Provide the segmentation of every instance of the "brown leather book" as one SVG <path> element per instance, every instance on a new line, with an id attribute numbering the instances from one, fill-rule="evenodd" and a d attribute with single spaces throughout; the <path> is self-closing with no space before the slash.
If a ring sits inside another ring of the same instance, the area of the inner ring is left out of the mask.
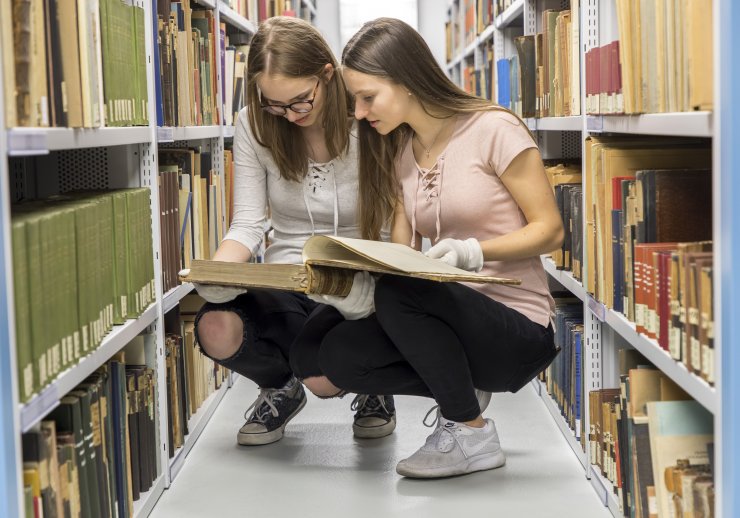
<path id="1" fill-rule="evenodd" d="M 235 263 L 195 260 L 190 270 L 179 277 L 183 282 L 277 289 L 281 290 L 346 296 L 350 291 L 355 272 L 360 271 L 407 276 L 443 282 L 471 282 L 515 285 L 520 284 L 520 280 L 479 275 L 447 265 L 439 260 L 430 258 L 411 248 L 402 244 L 329 236 L 313 236 L 307 240 L 303 250 L 304 265 L 249 263 Z"/>

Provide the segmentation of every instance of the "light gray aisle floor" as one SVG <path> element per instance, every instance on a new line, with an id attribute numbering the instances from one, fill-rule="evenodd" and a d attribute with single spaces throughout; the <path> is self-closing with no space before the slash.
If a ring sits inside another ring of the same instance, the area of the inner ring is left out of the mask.
<path id="1" fill-rule="evenodd" d="M 531 517 L 605 518 L 610 516 L 585 477 L 583 470 L 539 398 L 529 386 L 514 394 L 495 395 L 485 415 L 496 420 L 507 462 L 502 468 L 461 477 L 426 481 L 405 479 L 395 473 L 395 464 L 419 448 L 432 429 L 422 426 L 422 419 L 432 404 L 428 399 L 413 397 L 396 397 L 398 425 L 392 436 L 375 440 L 355 440 L 352 434 L 351 394 L 340 400 L 320 400 L 310 395 L 306 408 L 287 426 L 285 438 L 271 445 L 256 447 L 241 447 L 236 444 L 236 432 L 243 423 L 243 413 L 257 395 L 256 385 L 240 377 L 226 395 L 171 486 L 155 506 L 151 518 L 228 517 L 280 518 L 319 517 L 385 518 L 394 517 L 428 518 L 458 516 L 474 513 L 478 516 Z"/>

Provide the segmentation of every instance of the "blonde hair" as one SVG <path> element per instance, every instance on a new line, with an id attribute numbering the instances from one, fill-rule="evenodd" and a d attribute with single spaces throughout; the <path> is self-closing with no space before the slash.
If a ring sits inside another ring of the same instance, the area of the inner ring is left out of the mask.
<path id="1" fill-rule="evenodd" d="M 343 49 L 342 66 L 361 73 L 384 78 L 404 87 L 415 96 L 426 113 L 436 118 L 447 118 L 459 113 L 468 113 L 491 110 L 499 110 L 514 114 L 508 110 L 489 101 L 469 94 L 457 87 L 443 72 L 424 40 L 416 30 L 400 20 L 392 18 L 379 18 L 364 24 Z M 403 124 L 384 136 L 377 133 L 365 119 L 359 123 L 359 216 L 363 236 L 370 239 L 378 239 L 381 228 L 392 216 L 397 197 L 397 181 L 395 175 L 395 162 L 413 132 L 409 125 Z"/>
<path id="2" fill-rule="evenodd" d="M 315 77 L 321 79 L 326 88 L 322 117 L 320 123 L 323 127 L 327 149 L 332 158 L 346 152 L 349 146 L 349 134 L 350 100 L 342 77 L 337 71 L 338 65 L 330 48 L 316 28 L 301 19 L 280 16 L 270 18 L 260 24 L 250 44 L 247 75 L 247 100 L 249 124 L 258 143 L 269 149 L 283 177 L 293 181 L 301 181 L 306 174 L 309 156 L 307 144 L 299 127 L 282 117 L 266 113 L 262 110 L 257 80 L 263 74 L 278 74 L 293 78 L 304 78 Z M 330 80 L 324 81 L 326 64 L 330 64 L 336 69 Z"/>

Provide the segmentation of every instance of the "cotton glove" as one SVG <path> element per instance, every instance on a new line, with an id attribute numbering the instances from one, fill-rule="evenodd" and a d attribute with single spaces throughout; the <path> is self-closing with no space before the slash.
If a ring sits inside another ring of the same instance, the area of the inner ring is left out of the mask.
<path id="1" fill-rule="evenodd" d="M 238 296 L 248 292 L 245 288 L 231 286 L 217 285 L 210 285 L 195 283 L 193 283 L 194 288 L 200 296 L 208 302 L 218 304 L 225 303 L 233 300 Z M 190 274 L 190 269 L 184 269 L 179 272 L 179 277 L 186 277 Z"/>
<path id="2" fill-rule="evenodd" d="M 310 294 L 308 297 L 316 302 L 333 306 L 341 313 L 346 320 L 357 320 L 368 316 L 375 311 L 374 302 L 375 278 L 367 271 L 358 272 L 354 275 L 352 288 L 346 297 L 327 295 Z"/>
<path id="3" fill-rule="evenodd" d="M 478 272 L 482 269 L 484 260 L 482 249 L 478 240 L 471 238 L 464 240 L 446 238 L 441 240 L 427 251 L 426 255 L 431 258 L 438 259 L 452 266 L 469 271 Z"/>

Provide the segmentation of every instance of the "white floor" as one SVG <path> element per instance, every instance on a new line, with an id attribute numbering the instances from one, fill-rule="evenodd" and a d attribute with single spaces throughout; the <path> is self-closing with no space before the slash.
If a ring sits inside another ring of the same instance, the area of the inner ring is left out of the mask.
<path id="1" fill-rule="evenodd" d="M 236 444 L 236 432 L 243 422 L 243 413 L 257 395 L 256 385 L 240 377 L 226 395 L 171 486 L 155 506 L 150 518 L 227 517 L 271 518 L 276 517 L 398 517 L 451 518 L 474 513 L 478 516 L 599 518 L 611 516 L 598 499 L 578 462 L 534 390 L 529 385 L 516 394 L 495 395 L 484 416 L 495 418 L 508 463 L 499 469 L 456 478 L 426 481 L 405 479 L 395 473 L 395 464 L 421 446 L 431 430 L 422 426 L 422 419 L 432 404 L 427 398 L 396 397 L 398 425 L 392 436 L 377 440 L 355 440 L 352 435 L 351 395 L 339 400 L 320 400 L 311 396 L 306 407 L 287 427 L 285 437 L 275 444 L 257 447 L 241 447 Z"/>

